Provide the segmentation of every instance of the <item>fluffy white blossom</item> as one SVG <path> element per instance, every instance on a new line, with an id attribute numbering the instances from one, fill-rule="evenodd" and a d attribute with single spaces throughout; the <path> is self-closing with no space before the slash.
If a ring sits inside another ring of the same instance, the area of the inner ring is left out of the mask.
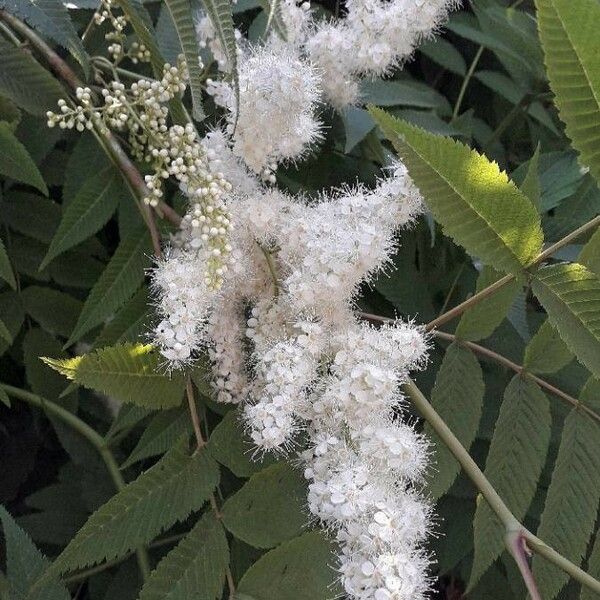
<path id="1" fill-rule="evenodd" d="M 233 153 L 242 158 L 251 170 L 267 177 L 278 163 L 300 158 L 320 136 L 320 125 L 315 116 L 316 106 L 320 96 L 319 78 L 313 67 L 290 46 L 274 39 L 264 46 L 251 49 L 246 56 L 240 57 L 238 69 L 239 85 L 239 107 L 232 84 L 222 81 L 207 80 L 207 90 L 216 102 L 227 109 L 227 132 L 233 136 Z"/>

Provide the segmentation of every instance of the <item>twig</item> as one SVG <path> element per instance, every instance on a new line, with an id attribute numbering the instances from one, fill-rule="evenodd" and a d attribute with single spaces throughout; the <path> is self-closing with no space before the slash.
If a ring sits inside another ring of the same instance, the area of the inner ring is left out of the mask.
<path id="1" fill-rule="evenodd" d="M 457 343 L 468 348 L 479 355 L 484 356 L 510 369 L 518 374 L 523 374 L 535 382 L 541 387 L 571 405 L 575 408 L 584 412 L 596 421 L 600 423 L 600 415 L 575 398 L 543 379 L 532 373 L 527 372 L 523 366 L 512 361 L 504 356 L 476 343 L 459 339 L 455 335 L 437 330 L 433 330 L 432 335 L 438 339 L 444 340 Z M 367 313 L 359 313 L 363 319 L 375 322 L 386 323 L 394 322 L 394 319 L 389 318 Z"/>
<path id="2" fill-rule="evenodd" d="M 451 121 L 454 121 L 458 117 L 463 100 L 469 83 L 472 77 L 485 48 L 483 45 L 480 45 L 463 80 L 456 102 L 454 108 Z"/>
<path id="3" fill-rule="evenodd" d="M 460 304 L 431 321 L 426 326 L 426 330 L 429 331 L 459 316 L 470 307 L 491 295 L 515 279 L 515 274 L 507 274 L 493 284 L 485 288 L 472 296 Z M 547 248 L 538 255 L 534 261 L 527 265 L 526 269 L 530 269 L 539 265 L 557 251 L 572 241 L 588 231 L 600 225 L 600 214 Z"/>
<path id="4" fill-rule="evenodd" d="M 531 600 L 543 600 L 539 592 L 532 572 L 527 559 L 528 550 L 525 537 L 522 531 L 508 531 L 505 536 L 505 545 L 515 561 L 518 567 L 528 592 Z"/>
<path id="5" fill-rule="evenodd" d="M 116 461 L 109 447 L 105 444 L 105 440 L 94 429 L 74 414 L 55 403 L 33 393 L 0 382 L 0 387 L 9 395 L 37 407 L 58 418 L 87 439 L 98 452 L 104 462 L 117 490 L 121 491 L 125 488 L 126 484 Z M 149 575 L 150 571 L 148 555 L 145 548 L 138 548 L 136 552 L 138 563 L 144 579 Z"/>
<path id="6" fill-rule="evenodd" d="M 482 495 L 492 510 L 503 524 L 507 533 L 506 539 L 507 547 L 517 562 L 520 570 L 527 578 L 529 569 L 528 565 L 521 562 L 522 558 L 516 547 L 510 547 L 516 538 L 527 542 L 529 548 L 538 553 L 563 570 L 576 580 L 597 593 L 600 593 L 600 582 L 595 579 L 564 557 L 559 554 L 529 531 L 517 520 L 466 450 L 431 405 L 412 380 L 408 379 L 407 383 L 403 386 L 406 393 L 411 399 L 416 407 L 460 464 L 462 468 Z M 524 579 L 530 593 L 535 592 L 532 580 Z M 531 597 L 539 599 L 540 595 Z M 524 573 L 525 565 L 528 569 Z M 525 546 L 521 547 L 525 552 Z"/>
<path id="7" fill-rule="evenodd" d="M 189 376 L 186 383 L 186 392 L 189 410 L 196 440 L 197 451 L 199 451 L 206 445 L 206 441 L 203 436 L 200 425 L 200 421 L 197 410 L 192 380 Z M 228 584 L 230 600 L 233 600 L 235 593 L 235 585 L 229 565 L 226 568 L 226 579 Z M 223 519 L 220 510 L 215 495 L 211 493 L 210 498 L 211 507 L 215 516 L 219 520 Z"/>

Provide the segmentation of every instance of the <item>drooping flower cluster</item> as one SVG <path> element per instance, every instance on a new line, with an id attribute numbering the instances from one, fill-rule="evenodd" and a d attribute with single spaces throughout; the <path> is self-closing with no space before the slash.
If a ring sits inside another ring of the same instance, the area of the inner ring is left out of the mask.
<path id="1" fill-rule="evenodd" d="M 346 594 L 356 600 L 423 600 L 428 588 L 428 556 L 421 546 L 430 526 L 430 507 L 418 491 L 427 462 L 427 444 L 406 418 L 401 390 L 410 370 L 420 367 L 426 359 L 427 342 L 420 328 L 402 321 L 377 329 L 360 321 L 353 308 L 360 287 L 389 264 L 401 228 L 410 224 L 421 209 L 421 199 L 404 166 L 397 162 L 372 190 L 360 185 L 324 193 L 317 200 L 291 196 L 274 187 L 277 164 L 301 159 L 322 133 L 316 110 L 323 99 L 339 109 L 358 100 L 361 77 L 384 75 L 410 55 L 417 42 L 437 25 L 452 3 L 448 0 L 348 0 L 344 18 L 318 23 L 307 2 L 281 0 L 279 17 L 286 28 L 286 41 L 271 34 L 262 46 L 238 45 L 239 98 L 230 80 L 207 80 L 207 91 L 226 112 L 226 125 L 199 138 L 193 125 L 170 125 L 167 104 L 185 90 L 186 65 L 166 66 L 161 81 L 141 80 L 127 88 L 116 80 L 103 91 L 103 105 L 95 106 L 90 88 L 78 89 L 74 107 L 61 100 L 59 114 L 47 113 L 50 127 L 126 131 L 133 156 L 153 169 L 146 179 L 149 206 L 160 206 L 164 179 L 173 178 L 190 201 L 180 228 L 152 275 L 159 321 L 152 335 L 169 369 L 185 367 L 204 351 L 212 361 L 215 400 L 238 405 L 256 452 L 298 453 L 308 484 L 308 511 L 339 541 L 338 569 Z M 202 16 L 196 24 L 201 46 L 209 47 L 223 74 L 233 68 L 211 22 Z M 104 0 L 98 19 L 110 19 L 115 29 L 111 53 L 117 61 L 122 54 L 125 21 L 113 15 L 110 0 Z"/>

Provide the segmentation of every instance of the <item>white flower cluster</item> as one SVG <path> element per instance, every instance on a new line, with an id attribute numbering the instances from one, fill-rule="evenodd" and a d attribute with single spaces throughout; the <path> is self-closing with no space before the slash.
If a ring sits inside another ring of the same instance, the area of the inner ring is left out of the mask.
<path id="1" fill-rule="evenodd" d="M 417 492 L 427 461 L 427 444 L 403 418 L 400 387 L 410 369 L 419 367 L 425 360 L 427 345 L 419 328 L 400 322 L 378 329 L 357 321 L 351 306 L 361 284 L 386 265 L 395 247 L 398 228 L 409 224 L 421 209 L 421 197 L 400 163 L 372 190 L 360 187 L 340 190 L 310 203 L 264 186 L 241 165 L 225 142 L 223 133 L 215 130 L 204 141 L 209 156 L 234 184 L 228 203 L 234 226 L 230 240 L 235 261 L 218 293 L 194 300 L 193 270 L 180 285 L 174 321 L 165 317 L 155 335 L 162 348 L 165 336 L 181 344 L 183 360 L 205 346 L 213 363 L 215 397 L 218 401 L 243 404 L 242 415 L 257 451 L 288 453 L 302 440 L 310 445 L 300 454 L 309 484 L 308 509 L 336 537 L 341 547 L 338 569 L 347 594 L 358 600 L 420 600 L 428 590 L 428 557 L 421 548 L 430 523 L 430 508 Z M 155 283 L 167 291 L 176 276 L 163 265 L 158 268 Z M 182 261 L 193 232 L 186 230 L 175 260 Z M 197 320 L 193 328 L 179 310 Z M 172 356 L 170 347 L 162 353 L 173 362 Z"/>
<path id="2" fill-rule="evenodd" d="M 309 147 L 320 138 L 320 124 L 315 117 L 315 108 L 320 97 L 320 79 L 312 66 L 290 45 L 285 44 L 273 37 L 266 45 L 249 49 L 246 54 L 240 57 L 238 72 L 239 82 L 239 106 L 232 84 L 221 80 L 207 80 L 207 91 L 219 105 L 227 109 L 227 133 L 233 137 L 233 153 L 243 159 L 248 167 L 254 172 L 262 175 L 265 180 L 274 179 L 272 172 L 281 163 L 300 159 Z"/>
<path id="3" fill-rule="evenodd" d="M 184 126 L 168 124 L 168 102 L 185 91 L 188 74 L 185 60 L 180 55 L 177 66 L 165 65 L 161 81 L 141 79 L 127 88 L 120 81 L 112 81 L 102 91 L 103 105 L 97 106 L 93 103 L 90 88 L 78 88 L 76 92 L 77 103 L 73 108 L 63 99 L 59 100 L 60 113 L 47 112 L 48 127 L 75 128 L 80 131 L 96 128 L 101 132 L 126 131 L 133 156 L 139 161 L 151 165 L 153 173 L 144 177 L 148 193 L 143 202 L 153 207 L 158 206 L 163 195 L 163 180 L 174 178 L 189 201 L 190 209 L 185 218 L 185 224 L 193 233 L 188 244 L 203 260 L 205 266 L 203 271 L 204 283 L 208 289 L 218 289 L 232 261 L 229 237 L 232 227 L 225 197 L 233 188 L 221 172 L 212 168 L 208 150 L 198 137 L 195 127 L 190 123 Z M 189 339 L 181 348 L 195 347 Z M 167 337 L 162 336 L 163 347 L 168 348 Z"/>
<path id="4" fill-rule="evenodd" d="M 360 102 L 360 80 L 365 77 L 379 77 L 387 74 L 410 56 L 419 42 L 439 25 L 457 0 L 348 0 L 345 4 L 345 17 L 322 21 L 315 18 L 307 1 L 281 0 L 278 5 L 279 20 L 285 27 L 285 41 L 272 32 L 263 45 L 238 44 L 239 99 L 230 80 L 207 80 L 207 91 L 219 105 L 227 109 L 228 133 L 231 138 L 235 155 L 243 159 L 248 167 L 268 181 L 274 181 L 273 173 L 278 164 L 301 159 L 320 138 L 321 124 L 316 115 L 319 102 L 323 100 L 338 109 Z M 201 47 L 209 47 L 220 70 L 228 74 L 231 67 L 214 28 L 207 16 L 199 16 L 196 28 Z"/>

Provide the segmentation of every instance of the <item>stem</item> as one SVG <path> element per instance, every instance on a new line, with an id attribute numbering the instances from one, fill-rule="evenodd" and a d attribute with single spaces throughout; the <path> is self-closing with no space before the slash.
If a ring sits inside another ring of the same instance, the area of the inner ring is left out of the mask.
<path id="1" fill-rule="evenodd" d="M 522 574 L 526 565 L 529 572 L 529 566 L 521 563 L 521 549 L 511 548 L 510 543 L 514 542 L 516 536 L 527 542 L 531 548 L 567 573 L 574 579 L 597 593 L 600 593 L 600 582 L 595 579 L 564 557 L 551 548 L 530 532 L 517 520 L 466 450 L 445 423 L 411 379 L 403 385 L 404 390 L 414 403 L 416 407 L 460 464 L 464 471 L 480 492 L 492 510 L 504 525 L 507 533 L 507 546 L 517 563 Z M 535 592 L 535 588 L 530 587 L 533 582 L 526 579 L 528 573 L 524 573 L 524 579 L 530 593 Z M 533 600 L 541 598 L 537 596 L 532 595 Z"/>
<path id="2" fill-rule="evenodd" d="M 206 441 L 203 436 L 200 425 L 200 421 L 197 410 L 192 380 L 189 376 L 186 383 L 186 392 L 190 414 L 196 440 L 197 451 L 199 451 L 206 445 Z M 230 600 L 235 597 L 235 585 L 229 565 L 226 566 L 226 579 L 228 584 Z M 222 514 L 220 510 L 214 493 L 210 495 L 210 501 L 211 507 L 215 516 L 218 520 L 222 520 Z"/>
<path id="3" fill-rule="evenodd" d="M 473 305 L 488 297 L 515 279 L 515 274 L 507 274 L 493 284 L 485 288 L 460 304 L 428 323 L 425 328 L 429 331 L 451 320 L 460 315 Z M 600 214 L 555 243 L 549 246 L 537 256 L 535 260 L 526 267 L 530 269 L 537 266 L 561 248 L 567 245 L 572 241 L 588 231 L 600 225 Z"/>
<path id="4" fill-rule="evenodd" d="M 505 536 L 505 544 L 516 563 L 522 576 L 531 600 L 543 600 L 539 592 L 532 572 L 527 559 L 528 549 L 526 545 L 526 539 L 522 531 L 508 531 Z"/>
<path id="5" fill-rule="evenodd" d="M 463 80 L 454 108 L 451 121 L 453 121 L 458 117 L 463 100 L 469 83 L 472 77 L 485 48 L 480 45 L 477 51 Z"/>
<path id="6" fill-rule="evenodd" d="M 517 104 L 513 106 L 509 112 L 504 117 L 490 136 L 485 142 L 484 147 L 484 151 L 488 152 L 492 145 L 498 141 L 504 132 L 517 116 L 530 105 L 534 98 L 531 94 L 525 94 Z"/>
<path id="7" fill-rule="evenodd" d="M 61 420 L 88 440 L 101 456 L 117 490 L 121 491 L 125 488 L 126 484 L 116 461 L 110 449 L 105 443 L 104 439 L 91 427 L 81 419 L 58 404 L 30 392 L 0 382 L 0 387 L 9 395 L 37 407 Z M 145 580 L 149 574 L 150 570 L 148 556 L 145 548 L 139 548 L 136 552 L 139 566 Z"/>
<path id="8" fill-rule="evenodd" d="M 432 335 L 439 339 L 457 343 L 468 348 L 475 353 L 490 359 L 512 370 L 518 374 L 523 374 L 532 380 L 545 390 L 571 405 L 576 409 L 583 411 L 596 421 L 600 423 L 600 415 L 582 403 L 577 399 L 534 374 L 527 372 L 522 365 L 515 363 L 504 356 L 476 343 L 462 340 L 452 334 L 437 330 L 433 330 Z M 393 323 L 394 319 L 387 318 L 372 314 L 366 313 L 360 313 L 360 316 L 366 320 L 383 323 Z"/>

